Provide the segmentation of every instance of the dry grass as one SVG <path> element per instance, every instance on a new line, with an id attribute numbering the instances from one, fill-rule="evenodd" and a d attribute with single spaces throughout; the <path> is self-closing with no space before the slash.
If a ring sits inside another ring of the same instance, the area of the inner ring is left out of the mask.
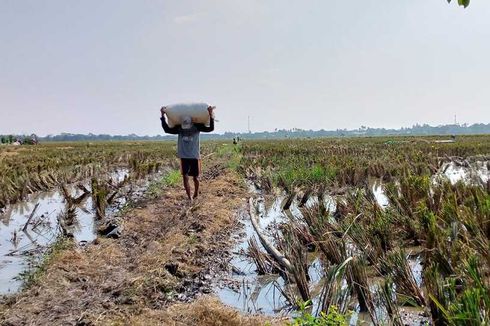
<path id="1" fill-rule="evenodd" d="M 188 325 L 211 326 L 262 326 L 268 323 L 271 325 L 285 325 L 285 320 L 278 319 L 272 319 L 261 316 L 244 316 L 234 309 L 224 306 L 218 299 L 208 296 L 199 299 L 191 304 L 176 304 L 171 306 L 165 310 L 145 310 L 142 314 L 133 317 L 128 321 L 121 321 L 121 324 L 142 325 L 159 325 L 180 326 Z"/>
<path id="2" fill-rule="evenodd" d="M 242 316 L 235 311 L 224 307 L 211 298 L 202 299 L 192 304 L 176 304 L 176 292 L 187 291 L 190 282 L 213 265 L 223 264 L 224 254 L 229 247 L 229 236 L 236 223 L 236 211 L 245 204 L 246 192 L 238 176 L 232 172 L 225 172 L 214 179 L 203 182 L 201 198 L 191 207 L 185 203 L 183 191 L 179 188 L 168 189 L 160 198 L 146 203 L 144 207 L 131 210 L 122 219 L 122 237 L 117 240 L 101 239 L 84 249 L 71 248 L 61 251 L 46 267 L 45 272 L 28 290 L 0 302 L 0 322 L 4 325 L 67 324 L 153 324 L 198 325 L 245 325 L 262 324 L 262 319 Z M 165 267 L 168 262 L 178 266 L 178 272 L 170 273 Z"/>
<path id="3" fill-rule="evenodd" d="M 18 155 L 18 152 L 16 151 L 3 151 L 5 152 L 0 152 L 0 160 L 3 157 L 14 156 Z"/>

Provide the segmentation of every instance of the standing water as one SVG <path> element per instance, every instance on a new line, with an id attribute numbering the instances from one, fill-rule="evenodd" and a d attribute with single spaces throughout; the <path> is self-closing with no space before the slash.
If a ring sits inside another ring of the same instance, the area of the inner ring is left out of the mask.
<path id="1" fill-rule="evenodd" d="M 274 314 L 280 312 L 288 303 L 279 290 L 280 287 L 284 286 L 284 282 L 280 276 L 276 274 L 266 275 L 257 275 L 256 267 L 252 260 L 248 258 L 246 252 L 248 248 L 248 240 L 254 238 L 258 242 L 248 214 L 243 214 L 241 220 L 244 225 L 244 233 L 240 234 L 239 240 L 233 250 L 233 256 L 230 262 L 232 269 L 232 273 L 228 278 L 224 279 L 216 290 L 218 296 L 223 303 L 248 313 L 257 313 Z M 259 222 L 262 229 L 265 230 L 271 226 L 285 219 L 280 206 L 283 199 L 277 197 L 272 206 L 267 211 L 265 202 L 262 197 L 259 204 L 260 217 Z"/>
<path id="2" fill-rule="evenodd" d="M 292 307 L 282 292 L 291 284 L 286 284 L 284 280 L 279 274 L 259 275 L 254 262 L 247 255 L 249 245 L 248 240 L 254 238 L 261 248 L 260 242 L 253 227 L 248 214 L 242 214 L 241 221 L 244 226 L 243 232 L 236 237 L 238 241 L 233 250 L 232 258 L 229 263 L 233 272 L 219 283 L 215 291 L 222 302 L 228 305 L 247 313 L 261 313 L 269 315 L 288 313 Z M 287 222 L 287 217 L 282 208 L 286 195 L 282 194 L 277 196 L 271 204 L 267 205 L 265 200 L 258 190 L 253 187 L 250 191 L 258 195 L 257 205 L 259 225 L 263 232 L 270 242 L 274 242 L 273 235 L 280 224 Z M 308 271 L 311 281 L 312 288 L 318 287 L 323 271 L 319 258 L 313 258 L 309 266 Z M 301 213 L 298 207 L 298 201 L 294 200 L 290 208 L 291 213 L 296 216 Z M 330 196 L 325 197 L 325 206 L 329 209 L 335 209 L 335 203 Z M 304 206 L 311 207 L 318 202 L 318 197 L 311 197 Z"/>
<path id="3" fill-rule="evenodd" d="M 23 283 L 21 275 L 37 264 L 49 248 L 58 238 L 62 232 L 60 221 L 64 224 L 66 230 L 73 235 L 74 240 L 80 245 L 84 245 L 92 241 L 97 237 L 96 230 L 95 210 L 90 193 L 85 195 L 81 188 L 71 183 L 66 189 L 72 198 L 81 198 L 80 202 L 69 206 L 66 201 L 61 190 L 39 192 L 28 196 L 26 200 L 7 207 L 4 212 L 0 213 L 0 294 L 7 294 L 17 292 L 21 287 Z M 148 185 L 149 181 L 159 174 L 155 174 L 147 179 L 137 183 L 134 188 L 130 185 L 121 189 L 131 195 L 137 192 L 141 193 Z M 120 190 L 120 194 L 107 209 L 106 214 L 114 214 L 126 203 L 127 199 Z M 117 183 L 122 181 L 129 176 L 129 169 L 122 168 L 109 174 L 110 179 Z M 90 189 L 89 182 L 81 183 L 86 189 Z"/>

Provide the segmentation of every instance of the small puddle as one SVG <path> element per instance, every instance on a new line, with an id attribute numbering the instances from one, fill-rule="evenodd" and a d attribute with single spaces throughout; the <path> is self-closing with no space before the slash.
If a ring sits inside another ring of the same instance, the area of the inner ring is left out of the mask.
<path id="1" fill-rule="evenodd" d="M 371 189 L 376 201 L 381 208 L 386 208 L 389 204 L 389 200 L 385 193 L 385 190 L 383 184 L 380 180 L 377 180 L 372 184 Z"/>
<path id="2" fill-rule="evenodd" d="M 475 161 L 471 162 L 466 162 L 463 164 L 459 164 L 452 162 L 444 163 L 441 168 L 441 172 L 439 172 L 434 180 L 437 180 L 437 177 L 443 176 L 449 180 L 453 185 L 459 181 L 462 181 L 466 183 L 473 183 L 477 184 L 481 183 L 486 184 L 490 180 L 489 161 Z"/>
<path id="3" fill-rule="evenodd" d="M 17 292 L 22 286 L 23 282 L 20 275 L 36 265 L 50 246 L 57 240 L 61 233 L 60 218 L 66 215 L 69 208 L 60 189 L 51 191 L 39 192 L 29 195 L 26 200 L 9 206 L 0 214 L 0 294 L 7 294 Z M 76 243 L 84 245 L 92 241 L 97 237 L 96 230 L 95 211 L 93 207 L 92 197 L 89 193 L 80 203 L 71 205 L 70 218 L 64 218 L 67 230 L 73 234 Z M 126 203 L 129 199 L 128 195 L 141 196 L 151 180 L 159 175 L 156 173 L 127 186 L 123 187 L 106 211 L 109 216 L 118 212 Z M 68 192 L 73 198 L 81 198 L 84 192 L 77 186 L 82 185 L 87 189 L 91 189 L 89 181 L 65 186 Z M 109 174 L 109 178 L 116 182 L 120 182 L 129 176 L 129 169 L 121 168 Z M 30 222 L 26 224 L 36 205 L 37 207 Z"/>
<path id="4" fill-rule="evenodd" d="M 465 182 L 466 184 L 485 185 L 490 180 L 489 161 L 475 161 L 470 163 L 465 166 L 452 162 L 444 163 L 438 173 L 434 174 L 431 178 L 433 183 L 436 184 L 441 178 L 449 180 L 452 185 L 453 185 L 460 181 Z M 370 183 L 371 190 L 378 205 L 384 209 L 389 206 L 389 200 L 385 192 L 384 183 L 380 180 L 376 179 Z"/>

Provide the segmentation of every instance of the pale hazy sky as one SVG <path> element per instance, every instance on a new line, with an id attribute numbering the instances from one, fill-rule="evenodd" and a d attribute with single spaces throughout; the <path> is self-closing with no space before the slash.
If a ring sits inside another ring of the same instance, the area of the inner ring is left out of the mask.
<path id="1" fill-rule="evenodd" d="M 217 106 L 217 132 L 246 130 L 249 115 L 253 131 L 289 128 L 319 129 L 356 128 L 362 125 L 374 127 L 398 127 L 421 123 L 440 124 L 453 122 L 455 113 L 459 122 L 490 122 L 490 0 L 476 0 L 466 9 L 442 0 L 296 0 L 204 0 L 200 1 L 72 0 L 0 0 L 0 133 L 37 133 L 41 135 L 65 132 L 155 135 L 163 132 L 159 124 L 160 105 L 183 101 L 207 101 Z"/>

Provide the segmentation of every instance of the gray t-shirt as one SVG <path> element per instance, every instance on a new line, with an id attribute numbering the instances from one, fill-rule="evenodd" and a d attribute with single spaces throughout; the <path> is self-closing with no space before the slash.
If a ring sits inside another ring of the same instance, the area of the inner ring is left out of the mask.
<path id="1" fill-rule="evenodd" d="M 177 148 L 177 154 L 179 158 L 200 159 L 200 132 L 194 124 L 190 129 L 179 129 Z"/>
<path id="2" fill-rule="evenodd" d="M 211 116 L 209 126 L 205 126 L 204 124 L 194 124 L 188 129 L 182 129 L 179 125 L 171 128 L 168 125 L 165 118 L 163 116 L 161 119 L 162 127 L 166 133 L 178 135 L 177 154 L 179 158 L 200 159 L 200 132 L 212 132 L 214 129 L 214 120 Z"/>

